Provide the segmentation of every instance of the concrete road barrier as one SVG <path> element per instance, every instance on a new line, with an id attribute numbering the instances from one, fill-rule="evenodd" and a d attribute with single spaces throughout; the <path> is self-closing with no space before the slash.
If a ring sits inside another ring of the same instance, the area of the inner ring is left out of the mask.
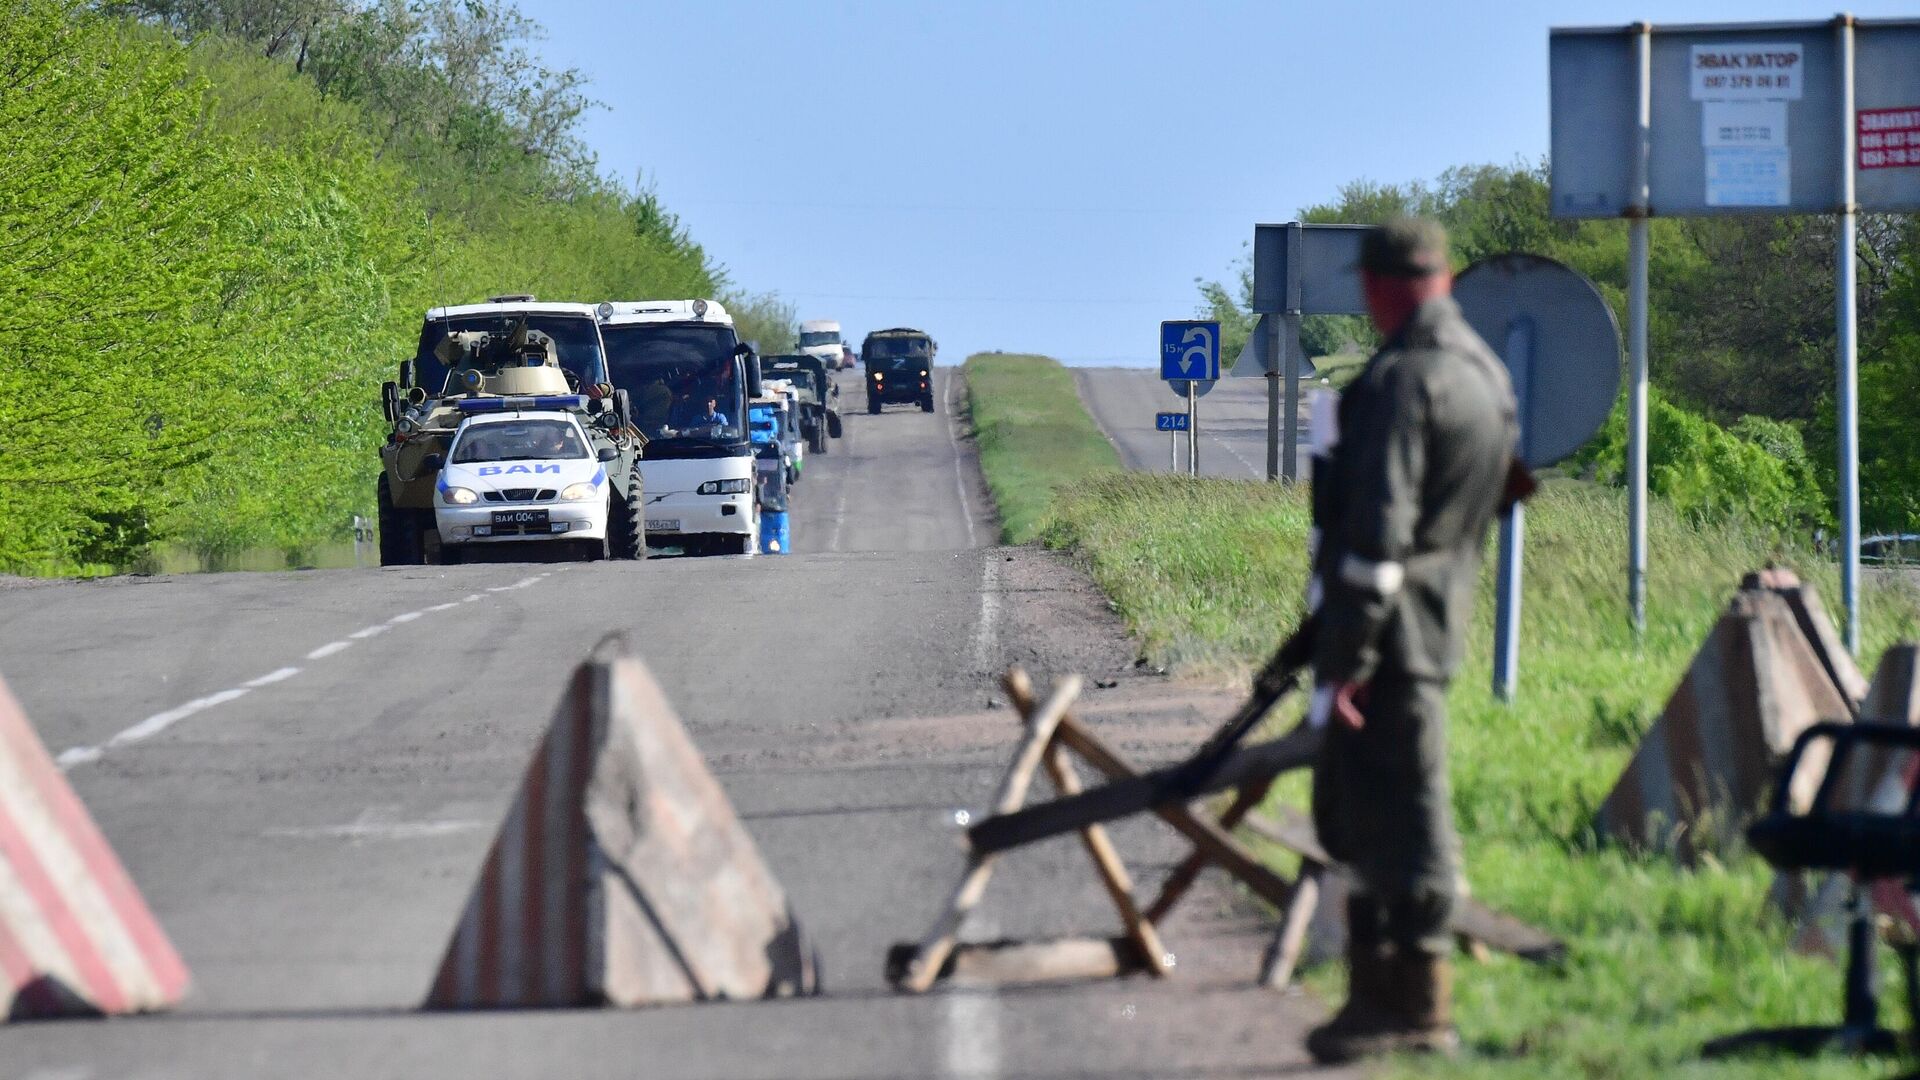
<path id="1" fill-rule="evenodd" d="M 163 1009 L 178 1003 L 188 989 L 189 973 L 110 846 L 39 740 L 5 683 L 0 681 L 0 1011 L 8 1020 L 135 1013 Z"/>
<path id="2" fill-rule="evenodd" d="M 605 639 L 573 674 L 466 904 L 426 1002 L 428 1008 L 622 1006 L 776 996 L 817 991 L 815 967 L 781 889 L 659 687 L 619 634 Z"/>
<path id="3" fill-rule="evenodd" d="M 1738 837 L 1750 812 L 1769 790 L 1778 767 L 1800 732 L 1817 721 L 1851 719 L 1859 691 L 1843 689 L 1866 685 L 1846 653 L 1835 644 L 1839 639 L 1813 591 L 1785 571 L 1771 570 L 1747 577 L 1599 811 L 1597 825 L 1610 838 L 1639 847 L 1671 846 L 1680 858 L 1690 861 L 1709 837 Z M 1811 784 L 1796 793 L 1804 800 L 1812 796 Z"/>

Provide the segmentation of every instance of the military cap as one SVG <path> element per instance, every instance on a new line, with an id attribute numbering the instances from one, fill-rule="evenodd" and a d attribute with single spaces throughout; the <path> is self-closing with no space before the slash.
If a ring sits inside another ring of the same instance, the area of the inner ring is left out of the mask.
<path id="1" fill-rule="evenodd" d="M 1428 219 L 1416 217 L 1399 217 L 1369 231 L 1362 238 L 1358 268 L 1377 276 L 1409 278 L 1444 273 L 1450 269 L 1446 232 L 1440 225 Z"/>

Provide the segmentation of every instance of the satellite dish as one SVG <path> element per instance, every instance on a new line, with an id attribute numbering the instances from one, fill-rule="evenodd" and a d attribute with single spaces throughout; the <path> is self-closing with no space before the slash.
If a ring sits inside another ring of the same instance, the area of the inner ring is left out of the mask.
<path id="1" fill-rule="evenodd" d="M 1519 458 L 1533 470 L 1557 463 L 1588 442 L 1606 420 L 1616 400 L 1621 377 L 1621 339 L 1613 313 L 1589 278 L 1552 259 L 1527 254 L 1504 254 L 1478 261 L 1457 276 L 1452 293 L 1466 320 L 1507 365 L 1519 409 Z"/>

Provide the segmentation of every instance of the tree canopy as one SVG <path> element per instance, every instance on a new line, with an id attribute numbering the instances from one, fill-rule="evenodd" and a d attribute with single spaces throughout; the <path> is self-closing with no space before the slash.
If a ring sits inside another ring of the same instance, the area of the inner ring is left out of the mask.
<path id="1" fill-rule="evenodd" d="M 591 106 L 579 73 L 538 63 L 538 27 L 509 5 L 475 0 L 165 0 L 87 5 L 65 0 L 19 0 L 0 28 L 0 316 L 0 446 L 0 569 L 23 572 L 127 569 L 158 544 L 185 545 L 214 563 L 245 548 L 280 547 L 293 556 L 347 534 L 353 514 L 371 514 L 382 422 L 376 389 L 412 347 L 425 308 L 509 291 L 580 300 L 651 296 L 723 296 L 742 313 L 742 336 L 785 343 L 794 313 L 774 296 L 733 296 L 727 275 L 653 193 L 603 176 L 577 134 L 577 119 Z"/>

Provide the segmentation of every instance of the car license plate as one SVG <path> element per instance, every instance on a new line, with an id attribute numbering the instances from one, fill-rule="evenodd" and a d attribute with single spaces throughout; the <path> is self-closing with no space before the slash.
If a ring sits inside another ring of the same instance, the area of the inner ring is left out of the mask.
<path id="1" fill-rule="evenodd" d="M 646 519 L 646 527 L 649 531 L 666 532 L 679 532 L 681 528 L 681 519 Z"/>
<path id="2" fill-rule="evenodd" d="M 496 529 L 503 527 L 526 529 L 530 527 L 537 527 L 544 530 L 549 524 L 549 511 L 545 509 L 520 509 L 492 511 L 492 523 Z"/>

